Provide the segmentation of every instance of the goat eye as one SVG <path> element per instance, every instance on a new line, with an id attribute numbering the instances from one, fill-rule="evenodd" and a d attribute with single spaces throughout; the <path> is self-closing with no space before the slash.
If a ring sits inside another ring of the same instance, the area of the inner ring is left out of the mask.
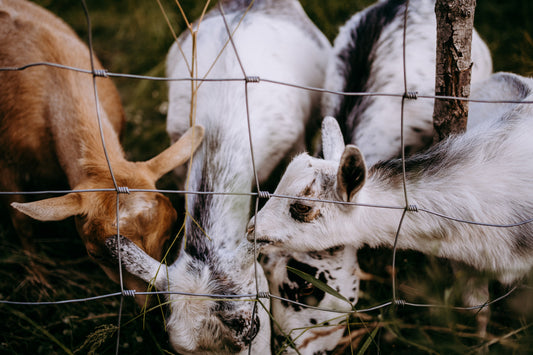
<path id="1" fill-rule="evenodd" d="M 313 211 L 313 207 L 308 205 L 303 204 L 298 202 L 294 202 L 296 203 L 291 204 L 289 210 L 292 218 L 301 222 L 310 222 L 319 215 L 319 211 Z"/>
<path id="2" fill-rule="evenodd" d="M 313 208 L 310 206 L 299 203 L 293 203 L 291 207 L 297 212 L 302 214 L 307 213 Z"/>
<path id="3" fill-rule="evenodd" d="M 306 297 L 304 296 L 309 296 L 313 294 L 315 288 L 313 284 L 309 283 L 307 283 L 299 290 L 300 296 Z"/>

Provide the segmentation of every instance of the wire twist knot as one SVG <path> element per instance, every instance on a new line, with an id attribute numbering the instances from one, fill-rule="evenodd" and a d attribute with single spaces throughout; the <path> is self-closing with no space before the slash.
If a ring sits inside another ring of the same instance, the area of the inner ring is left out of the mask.
<path id="1" fill-rule="evenodd" d="M 406 208 L 407 211 L 412 212 L 418 212 L 418 208 L 417 205 L 411 204 L 413 205 L 408 205 Z"/>
<path id="2" fill-rule="evenodd" d="M 268 298 L 266 299 L 270 298 L 270 293 L 266 291 L 260 291 L 262 292 L 258 292 L 257 297 L 258 298 Z"/>
<path id="3" fill-rule="evenodd" d="M 247 83 L 259 83 L 260 81 L 260 77 L 258 76 L 246 76 L 245 79 Z"/>
<path id="4" fill-rule="evenodd" d="M 258 191 L 257 193 L 258 197 L 268 199 L 272 196 L 271 195 L 268 191 Z"/>
<path id="5" fill-rule="evenodd" d="M 400 306 L 404 306 L 406 305 L 406 301 L 401 299 L 397 299 L 393 301 L 394 304 Z"/>
<path id="6" fill-rule="evenodd" d="M 98 77 L 102 77 L 107 78 L 108 76 L 108 71 L 105 69 L 94 69 L 93 71 L 93 75 Z"/>
<path id="7" fill-rule="evenodd" d="M 122 293 L 123 296 L 132 297 L 134 297 L 136 294 L 136 290 L 132 290 L 134 289 L 130 290 L 123 290 Z"/>
<path id="8" fill-rule="evenodd" d="M 416 91 L 409 91 L 405 93 L 404 93 L 403 97 L 407 99 L 416 100 L 418 97 L 418 92 Z"/>
<path id="9" fill-rule="evenodd" d="M 124 186 L 125 187 L 117 186 L 116 189 L 117 193 L 122 193 L 129 194 L 130 192 L 129 188 Z"/>

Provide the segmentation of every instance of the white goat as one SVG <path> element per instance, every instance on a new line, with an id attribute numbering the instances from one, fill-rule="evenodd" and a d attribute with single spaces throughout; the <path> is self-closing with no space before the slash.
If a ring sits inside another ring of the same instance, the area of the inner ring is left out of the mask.
<path id="1" fill-rule="evenodd" d="M 441 142 L 423 154 L 413 156 L 406 161 L 407 189 L 410 203 L 419 207 L 419 212 L 407 211 L 397 243 L 398 248 L 414 250 L 459 261 L 490 274 L 504 284 L 512 283 L 524 276 L 533 267 L 533 223 L 520 223 L 531 219 L 533 214 L 533 191 L 530 186 L 533 174 L 532 154 L 533 112 L 531 105 L 516 105 L 501 115 L 486 117 L 484 121 L 468 129 L 465 134 L 453 136 Z M 404 209 L 377 208 L 350 204 L 368 204 L 388 206 L 403 206 L 402 165 L 398 159 L 376 164 L 367 172 L 364 160 L 358 148 L 352 145 L 344 146 L 343 138 L 334 118 L 325 118 L 325 134 L 332 134 L 330 153 L 325 161 L 303 154 L 297 157 L 290 164 L 275 193 L 296 198 L 272 198 L 250 223 L 249 230 L 254 231 L 259 243 L 276 245 L 300 251 L 323 249 L 345 244 L 359 247 L 365 244 L 374 247 L 381 245 L 392 246 L 399 221 Z M 531 101 L 533 97 L 533 80 L 508 74 L 497 74 L 489 82 L 501 82 L 501 89 L 515 93 L 509 96 L 521 101 Z M 464 220 L 515 226 L 506 228 L 457 222 L 426 211 Z M 300 197 L 340 202 L 334 203 L 296 199 Z"/>
<path id="2" fill-rule="evenodd" d="M 382 1 L 357 13 L 341 27 L 334 46 L 334 55 L 329 62 L 325 85 L 328 90 L 347 92 L 367 92 L 402 93 L 404 89 L 403 64 L 403 26 L 406 1 Z M 355 249 L 349 246 L 324 252 L 302 253 L 291 253 L 286 250 L 272 247 L 261 250 L 266 258 L 260 259 L 268 279 L 271 293 L 294 301 L 313 300 L 310 305 L 339 310 L 346 307 L 345 302 L 321 291 L 297 276 L 287 272 L 286 266 L 297 262 L 302 271 L 306 271 L 316 278 L 327 275 L 328 285 L 356 302 L 359 285 L 359 275 Z M 345 133 L 346 143 L 357 143 L 365 155 L 365 160 L 371 163 L 400 156 L 400 122 L 401 102 L 399 98 L 347 96 L 324 94 L 322 111 L 324 116 L 335 115 Z M 410 90 L 416 90 L 425 94 L 434 94 L 435 73 L 436 25 L 433 0 L 410 0 L 407 16 L 406 52 L 407 76 Z M 334 314 L 273 299 L 272 312 L 281 329 L 274 328 L 278 343 L 292 341 L 286 337 L 290 333 L 299 353 L 313 354 L 319 351 L 332 350 L 343 335 L 343 326 L 335 329 L 330 326 L 344 320 L 338 317 L 336 322 L 330 320 Z M 433 111 L 433 101 L 427 100 L 405 102 L 405 137 L 407 155 L 427 146 L 431 140 L 433 132 L 431 116 Z M 472 49 L 473 67 L 472 79 L 474 83 L 487 78 L 492 72 L 492 60 L 487 46 L 474 30 Z M 484 301 L 477 298 L 469 301 L 469 305 L 479 304 Z M 330 327 L 321 328 L 316 325 L 327 321 Z"/>
<path id="3" fill-rule="evenodd" d="M 186 236 L 178 260 L 169 267 L 168 281 L 157 281 L 157 287 L 192 293 L 233 295 L 250 294 L 267 290 L 267 283 L 261 268 L 257 267 L 258 285 L 256 281 L 254 253 L 244 237 L 250 213 L 250 196 L 236 195 L 188 194 L 187 202 Z M 296 0 L 256 0 L 250 10 L 245 12 L 252 1 L 221 1 L 235 45 L 247 75 L 321 88 L 331 47 L 327 40 L 312 23 Z M 254 180 L 248 130 L 244 81 L 202 82 L 197 91 L 195 121 L 205 127 L 206 137 L 191 165 L 189 190 L 202 192 L 247 193 L 252 191 Z M 270 352 L 270 322 L 267 312 L 253 302 L 192 300 L 187 296 L 170 295 L 171 313 L 167 327 L 173 347 L 181 353 L 246 353 L 251 345 L 253 353 Z M 257 171 L 262 182 L 278 164 L 294 147 L 302 148 L 306 123 L 319 101 L 319 94 L 283 86 L 261 82 L 248 84 L 248 95 L 251 132 Z M 244 78 L 231 44 L 224 48 L 229 37 L 222 17 L 215 7 L 201 23 L 195 41 L 196 54 L 193 65 L 200 75 L 209 78 Z M 176 140 L 189 126 L 191 95 L 191 83 L 171 82 L 169 90 L 170 100 L 167 129 L 172 139 Z M 176 44 L 170 49 L 167 65 L 168 77 L 190 77 L 186 62 L 192 63 L 193 41 L 189 33 L 184 33 L 178 41 L 187 58 L 183 59 Z M 125 242 L 125 268 L 146 280 L 154 277 L 156 268 L 152 260 L 145 256 L 137 260 L 140 252 L 130 243 Z M 259 307 L 254 318 L 254 306 Z M 138 255 L 130 259 L 126 255 Z"/>

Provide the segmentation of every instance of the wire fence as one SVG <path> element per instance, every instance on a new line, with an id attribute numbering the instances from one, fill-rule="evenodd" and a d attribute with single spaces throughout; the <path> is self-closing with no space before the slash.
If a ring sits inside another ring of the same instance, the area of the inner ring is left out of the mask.
<path id="1" fill-rule="evenodd" d="M 247 75 L 246 69 L 241 62 L 242 77 L 211 78 L 171 77 L 163 77 L 116 73 L 105 70 L 95 69 L 93 59 L 91 18 L 85 0 L 81 0 L 86 19 L 89 36 L 88 44 L 91 55 L 91 70 L 67 66 L 60 63 L 43 62 L 31 63 L 18 67 L 8 67 L 0 68 L 0 72 L 13 71 L 22 71 L 39 66 L 44 66 L 87 74 L 93 78 L 94 95 L 97 106 L 95 107 L 100 128 L 102 124 L 96 82 L 97 77 L 172 82 L 170 81 L 201 82 L 243 82 L 246 94 L 248 85 L 260 85 L 266 83 L 291 87 L 298 90 L 305 90 L 347 96 L 378 96 L 402 98 L 401 122 L 403 131 L 403 101 L 408 100 L 462 100 L 490 104 L 512 103 L 530 105 L 533 101 L 495 100 L 475 100 L 462 97 L 438 96 L 408 91 L 404 57 L 404 73 L 405 91 L 397 93 L 383 92 L 342 92 L 327 90 L 317 87 L 310 87 L 263 77 Z M 471 307 L 461 307 L 437 304 L 423 304 L 408 302 L 397 297 L 397 286 L 395 285 L 396 251 L 395 246 L 391 263 L 393 271 L 391 300 L 365 309 L 358 309 L 354 306 L 352 311 L 344 311 L 312 306 L 272 294 L 267 290 L 259 290 L 255 293 L 234 295 L 218 294 L 201 294 L 181 292 L 165 291 L 140 292 L 133 290 L 124 289 L 122 267 L 119 267 L 120 281 L 120 292 L 99 295 L 92 297 L 51 301 L 15 301 L 0 299 L 0 304 L 31 306 L 44 306 L 83 302 L 93 302 L 108 298 L 120 297 L 117 325 L 116 353 L 119 354 L 122 309 L 124 298 L 139 295 L 165 295 L 174 294 L 213 300 L 245 300 L 276 299 L 303 307 L 307 307 L 327 312 L 348 315 L 358 313 L 366 313 L 393 306 L 436 308 L 445 308 L 457 310 L 474 310 L 486 307 L 507 297 L 515 291 L 519 286 L 514 287 L 506 293 L 482 304 Z M 390 206 L 354 203 L 281 195 L 261 190 L 259 187 L 257 192 L 214 192 L 159 189 L 137 189 L 118 185 L 115 179 L 112 165 L 107 155 L 103 132 L 100 131 L 109 171 L 113 179 L 114 188 L 102 189 L 67 190 L 17 191 L 0 191 L 0 195 L 64 194 L 74 192 L 116 192 L 116 235 L 120 235 L 119 195 L 143 192 L 156 192 L 166 194 L 230 195 L 247 196 L 263 199 L 276 198 L 358 206 L 366 208 L 391 209 L 403 211 L 402 218 L 408 213 L 424 213 L 459 223 L 498 228 L 512 228 L 533 222 L 533 217 L 513 224 L 501 224 L 488 221 L 476 221 L 464 219 L 459 216 L 449 216 L 408 203 L 409 192 L 405 192 L 405 205 Z M 226 21 L 226 26 L 231 47 L 239 59 L 239 53 L 232 41 L 232 33 Z M 404 37 L 407 27 L 407 10 L 409 2 L 407 0 L 404 28 Z M 396 239 L 400 236 L 402 223 L 401 220 L 397 228 Z M 256 186 L 260 186 L 255 169 L 255 163 L 253 163 Z M 254 155 L 251 135 L 249 131 L 252 159 Z M 220 15 L 225 19 L 223 8 L 219 6 Z M 258 211 L 258 204 L 255 205 L 255 215 Z M 119 245 L 118 250 L 119 261 L 121 257 Z M 248 113 L 248 127 L 250 127 L 250 118 Z M 404 38 L 404 54 L 405 52 L 405 36 Z M 402 154 L 404 149 L 402 140 Z M 404 187 L 406 182 L 404 174 Z M 245 104 L 248 105 L 248 97 Z M 117 238 L 119 244 L 121 238 Z"/>

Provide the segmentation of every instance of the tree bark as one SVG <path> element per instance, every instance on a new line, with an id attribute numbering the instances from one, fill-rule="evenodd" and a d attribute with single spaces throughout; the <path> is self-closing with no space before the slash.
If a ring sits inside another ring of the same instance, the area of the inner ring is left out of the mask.
<path id="1" fill-rule="evenodd" d="M 436 0 L 435 9 L 437 24 L 436 82 L 435 90 L 436 96 L 451 96 L 468 98 L 470 94 L 470 86 L 472 62 L 471 57 L 471 46 L 476 0 Z M 468 114 L 468 101 L 449 99 L 435 99 L 433 118 L 435 130 L 434 142 L 439 141 L 451 134 L 465 132 Z"/>

